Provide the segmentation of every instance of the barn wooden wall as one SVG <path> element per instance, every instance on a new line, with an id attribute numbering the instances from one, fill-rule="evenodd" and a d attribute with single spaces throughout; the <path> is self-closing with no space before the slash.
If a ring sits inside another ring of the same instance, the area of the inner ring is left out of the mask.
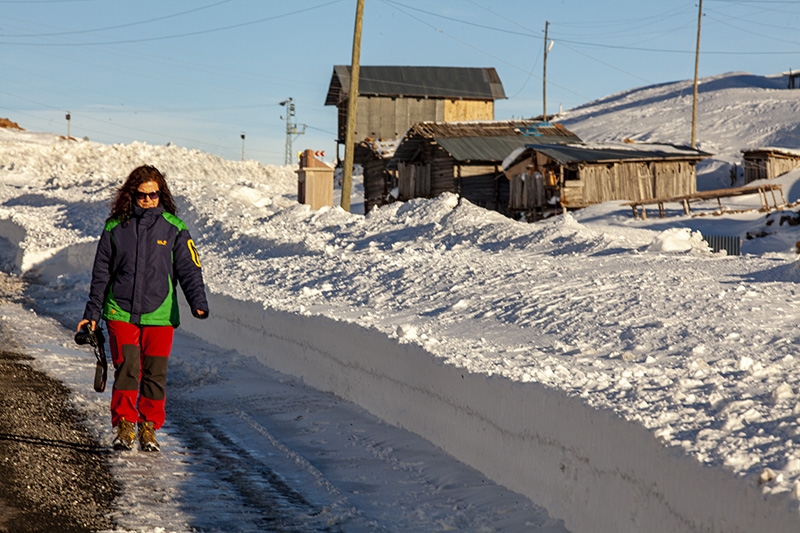
<path id="1" fill-rule="evenodd" d="M 584 163 L 570 169 L 577 179 L 564 179 L 560 191 L 561 201 L 564 206 L 576 208 L 612 200 L 637 200 L 657 198 L 667 198 L 695 193 L 696 187 L 695 166 L 689 162 L 681 161 L 654 161 L 650 162 L 624 162 L 593 164 Z M 513 210 L 528 210 L 544 206 L 547 199 L 542 192 L 544 187 L 529 174 L 524 175 L 520 173 L 510 179 L 509 207 Z M 541 154 L 536 152 L 537 162 L 529 168 L 552 168 L 557 165 L 554 161 L 541 159 Z"/>
<path id="2" fill-rule="evenodd" d="M 424 160 L 429 162 L 431 167 L 430 176 L 430 197 L 434 197 L 446 192 L 455 192 L 455 171 L 456 161 L 439 146 L 433 143 L 429 143 L 425 148 Z"/>
<path id="3" fill-rule="evenodd" d="M 444 100 L 444 122 L 452 122 L 476 120 L 494 120 L 494 103 L 490 101 L 452 100 Z"/>
<path id="4" fill-rule="evenodd" d="M 425 121 L 442 121 L 444 117 L 444 101 L 434 99 L 367 97 L 360 96 L 358 100 L 355 139 L 358 140 L 366 138 L 385 139 L 394 139 L 402 137 L 409 127 L 415 123 Z"/>
<path id="5" fill-rule="evenodd" d="M 578 173 L 580 181 L 584 183 L 581 201 L 578 205 L 588 205 L 613 200 L 639 200 L 657 198 L 665 198 L 696 193 L 696 181 L 694 165 L 684 162 L 655 161 L 649 163 L 639 162 L 587 165 L 580 167 Z"/>
<path id="6" fill-rule="evenodd" d="M 398 185 L 399 199 L 404 200 L 420 197 L 424 198 L 431 197 L 431 164 L 410 163 L 400 162 L 398 165 Z"/>
<path id="7" fill-rule="evenodd" d="M 544 177 L 539 173 L 530 174 L 524 173 L 512 177 L 509 181 L 509 207 L 513 210 L 521 210 L 525 211 L 544 206 L 549 198 L 546 196 Z"/>
<path id="8" fill-rule="evenodd" d="M 370 211 L 373 207 L 385 204 L 392 182 L 392 177 L 390 171 L 386 170 L 384 160 L 375 157 L 371 157 L 361 162 L 363 170 L 365 205 L 365 213 Z"/>
<path id="9" fill-rule="evenodd" d="M 456 174 L 459 179 L 456 182 L 456 188 L 459 195 L 476 205 L 490 209 L 496 209 L 498 200 L 498 190 L 496 178 L 501 172 L 499 168 L 495 165 L 459 165 L 456 170 Z"/>
<path id="10" fill-rule="evenodd" d="M 743 165 L 744 169 L 745 183 L 749 183 L 756 180 L 763 179 L 772 179 L 792 170 L 796 168 L 800 167 L 800 158 L 785 156 L 780 156 L 765 154 L 759 154 L 757 155 L 749 155 L 744 158 Z"/>
<path id="11" fill-rule="evenodd" d="M 494 103 L 490 101 L 449 100 L 418 98 L 401 98 L 362 96 L 358 99 L 358 105 L 355 136 L 356 141 L 367 138 L 384 139 L 399 139 L 414 123 L 426 121 L 445 122 L 480 120 L 494 120 Z M 338 134 L 341 141 L 346 138 L 347 115 L 346 102 L 338 107 Z"/>
<path id="12" fill-rule="evenodd" d="M 653 163 L 655 172 L 655 197 L 660 198 L 667 198 L 691 194 L 697 192 L 696 181 L 696 173 L 695 166 L 689 162 L 683 161 L 681 162 L 657 162 Z"/>

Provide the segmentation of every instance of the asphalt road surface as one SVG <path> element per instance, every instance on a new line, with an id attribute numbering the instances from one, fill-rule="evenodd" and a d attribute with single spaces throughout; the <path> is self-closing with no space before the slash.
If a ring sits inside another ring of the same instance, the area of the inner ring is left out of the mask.
<path id="1" fill-rule="evenodd" d="M 101 446 L 82 425 L 81 415 L 69 404 L 69 390 L 59 382 L 34 369 L 27 363 L 31 358 L 22 353 L 14 339 L 0 328 L 0 533 L 64 532 L 84 532 L 112 529 L 109 510 L 120 489 L 111 474 L 108 461 L 109 447 Z M 22 292 L 22 283 L 17 279 L 0 273 L 0 301 L 18 299 Z"/>

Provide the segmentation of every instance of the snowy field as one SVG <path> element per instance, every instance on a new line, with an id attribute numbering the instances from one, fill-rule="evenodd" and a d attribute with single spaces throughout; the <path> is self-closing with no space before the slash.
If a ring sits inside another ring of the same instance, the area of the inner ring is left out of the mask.
<path id="1" fill-rule="evenodd" d="M 415 433 L 505 487 L 546 508 L 554 522 L 532 507 L 513 512 L 534 531 L 791 531 L 800 530 L 800 373 L 797 369 L 798 309 L 797 230 L 782 213 L 760 214 L 758 197 L 731 199 L 720 213 L 715 201 L 690 218 L 669 204 L 667 219 L 636 220 L 622 203 L 605 204 L 533 224 L 516 222 L 449 195 L 387 206 L 364 216 L 332 208 L 314 212 L 296 202 L 296 177 L 291 168 L 223 160 L 197 151 L 141 144 L 107 146 L 85 141 L 67 142 L 52 135 L 0 130 L 0 236 L 7 240 L 4 269 L 37 278 L 42 285 L 32 294 L 37 309 L 49 308 L 63 321 L 72 312 L 76 323 L 86 295 L 93 250 L 112 195 L 126 174 L 138 164 L 152 164 L 163 170 L 199 249 L 210 294 L 212 317 L 204 323 L 184 318 L 185 347 L 203 352 L 204 358 L 177 357 L 176 370 L 188 389 L 216 379 L 230 383 L 230 403 L 238 406 L 236 379 L 262 365 L 356 404 L 382 420 Z M 779 90 L 779 79 L 733 74 L 702 80 L 698 148 L 717 154 L 699 166 L 699 189 L 720 188 L 745 148 L 795 145 L 800 91 Z M 684 82 L 629 91 L 565 113 L 564 124 L 585 139 L 680 142 L 691 106 L 691 86 Z M 101 396 L 78 392 L 81 381 L 64 368 L 79 353 L 65 342 L 50 347 L 58 334 L 27 333 L 39 363 L 66 382 L 95 420 L 97 434 L 105 435 Z M 340 494 L 319 496 L 344 530 L 371 530 L 375 525 L 361 513 L 348 529 L 349 508 L 364 508 Z M 766 236 L 743 240 L 742 257 L 711 253 L 698 234 Z M 779 179 L 789 202 L 799 200 L 799 170 Z M 442 523 L 442 529 L 511 530 L 510 523 L 470 524 Z M 229 407 L 226 413 L 237 424 L 259 426 L 248 410 Z M 170 475 L 179 478 L 193 459 L 191 449 L 169 466 Z M 27 331 L 18 310 L 5 310 L 2 319 L 17 331 Z M 319 467 L 306 459 L 301 474 L 325 487 Z M 84 352 L 84 386 L 87 392 L 91 361 Z M 185 446 L 167 428 L 167 445 Z M 499 503 L 485 503 L 496 518 L 503 515 Z M 192 520 L 179 518 L 167 525 L 176 529 Z M 144 468 L 133 459 L 127 467 L 136 472 Z M 192 405 L 191 390 L 177 396 Z M 144 520 L 129 527 L 154 527 Z"/>

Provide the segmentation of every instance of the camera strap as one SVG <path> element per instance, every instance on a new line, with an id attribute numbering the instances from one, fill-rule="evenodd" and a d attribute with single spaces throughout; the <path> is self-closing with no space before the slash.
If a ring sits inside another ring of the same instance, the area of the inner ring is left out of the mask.
<path id="1" fill-rule="evenodd" d="M 94 345 L 94 351 L 97 361 L 94 379 L 94 390 L 100 393 L 104 392 L 106 387 L 108 370 L 108 364 L 104 347 L 104 344 L 99 342 Z"/>
<path id="2" fill-rule="evenodd" d="M 90 331 L 89 342 L 93 348 L 97 362 L 95 371 L 94 382 L 94 390 L 100 393 L 104 392 L 106 387 L 108 370 L 108 364 L 105 349 L 105 336 L 99 324 L 93 331 Z"/>

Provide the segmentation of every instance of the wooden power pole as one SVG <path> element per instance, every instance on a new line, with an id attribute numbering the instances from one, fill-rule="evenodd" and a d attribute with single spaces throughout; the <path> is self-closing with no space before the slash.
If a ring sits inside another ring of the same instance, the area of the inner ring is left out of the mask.
<path id="1" fill-rule="evenodd" d="M 544 122 L 547 122 L 546 101 L 546 97 L 547 93 L 546 88 L 547 80 L 546 71 L 547 67 L 548 45 L 548 37 L 549 21 L 546 21 L 544 36 L 544 47 L 543 70 L 543 118 Z"/>
<path id="2" fill-rule="evenodd" d="M 354 160 L 354 143 L 357 107 L 360 66 L 360 53 L 364 0 L 357 0 L 357 6 L 353 42 L 348 102 L 347 126 L 345 144 L 345 157 L 343 165 L 343 176 L 341 198 L 341 207 L 346 211 L 350 212 L 350 199 L 352 187 L 352 176 Z"/>
<path id="3" fill-rule="evenodd" d="M 694 73 L 693 94 L 692 115 L 691 138 L 691 148 L 696 149 L 696 133 L 697 111 L 698 89 L 698 74 L 699 66 L 700 44 L 702 13 L 702 0 L 699 0 L 699 7 L 697 29 L 696 52 Z"/>

